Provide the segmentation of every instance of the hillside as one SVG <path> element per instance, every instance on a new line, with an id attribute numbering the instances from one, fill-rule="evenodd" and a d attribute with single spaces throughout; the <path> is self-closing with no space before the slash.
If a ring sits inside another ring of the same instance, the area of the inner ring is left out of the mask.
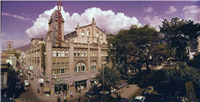
<path id="1" fill-rule="evenodd" d="M 31 44 L 31 43 L 28 44 L 20 47 L 14 48 L 17 49 L 21 49 L 21 51 L 25 51 L 26 49 L 30 48 Z"/>

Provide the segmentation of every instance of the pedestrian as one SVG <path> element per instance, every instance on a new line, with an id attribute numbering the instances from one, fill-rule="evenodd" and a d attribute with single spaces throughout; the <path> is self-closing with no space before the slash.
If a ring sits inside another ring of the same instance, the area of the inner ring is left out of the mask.
<path id="1" fill-rule="evenodd" d="M 37 90 L 39 94 L 39 87 Z"/>
<path id="2" fill-rule="evenodd" d="M 121 94 L 119 94 L 119 101 L 121 98 Z"/>
<path id="3" fill-rule="evenodd" d="M 79 97 L 78 102 L 81 102 L 81 96 L 79 94 Z"/>
<path id="4" fill-rule="evenodd" d="M 71 91 L 71 97 L 73 97 L 73 93 Z"/>
<path id="5" fill-rule="evenodd" d="M 64 95 L 64 102 L 67 102 L 66 95 Z"/>

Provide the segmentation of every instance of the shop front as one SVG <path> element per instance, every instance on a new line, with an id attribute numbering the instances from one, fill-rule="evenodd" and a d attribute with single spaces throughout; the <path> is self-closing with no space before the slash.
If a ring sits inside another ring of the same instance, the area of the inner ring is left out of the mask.
<path id="1" fill-rule="evenodd" d="M 57 94 L 61 94 L 65 93 L 69 90 L 69 86 L 66 80 L 65 82 L 64 80 L 62 81 L 63 80 L 57 80 L 57 82 L 55 84 L 54 93 Z"/>
<path id="2" fill-rule="evenodd" d="M 75 84 L 75 89 L 76 93 L 79 92 L 80 94 L 81 90 L 83 90 L 87 89 L 87 83 L 86 85 L 87 80 L 84 80 L 80 81 L 76 81 Z"/>

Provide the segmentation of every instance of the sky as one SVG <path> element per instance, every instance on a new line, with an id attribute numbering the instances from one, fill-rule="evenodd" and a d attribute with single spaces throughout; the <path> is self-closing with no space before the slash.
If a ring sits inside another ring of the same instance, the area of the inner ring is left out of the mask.
<path id="1" fill-rule="evenodd" d="M 190 19 L 196 23 L 200 23 L 200 1 L 188 1 L 62 1 L 62 7 L 61 12 L 64 19 L 65 20 L 64 25 L 64 34 L 68 34 L 70 32 L 74 31 L 79 22 L 79 26 L 83 26 L 91 23 L 94 16 L 97 26 L 108 33 L 117 34 L 121 28 L 128 29 L 131 25 L 135 24 L 141 26 L 145 26 L 143 25 L 148 24 L 153 27 L 155 27 L 159 32 L 159 26 L 161 26 L 164 19 L 170 20 L 175 17 L 182 19 L 188 20 Z M 57 7 L 57 1 L 1 1 L 1 50 L 5 50 L 7 47 L 7 41 L 13 41 L 12 46 L 14 48 L 22 46 L 30 43 L 32 38 L 37 38 L 42 36 L 46 36 L 48 29 L 48 22 L 52 13 Z"/>

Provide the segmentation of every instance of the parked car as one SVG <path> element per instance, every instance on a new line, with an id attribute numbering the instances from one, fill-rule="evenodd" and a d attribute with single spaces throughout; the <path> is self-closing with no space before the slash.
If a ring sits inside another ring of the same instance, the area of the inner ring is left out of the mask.
<path id="1" fill-rule="evenodd" d="M 91 92 L 87 92 L 83 95 L 86 97 L 89 97 L 95 95 L 95 92 L 93 91 L 89 91 Z"/>
<path id="2" fill-rule="evenodd" d="M 20 75 L 22 77 L 25 75 L 21 72 Z"/>
<path id="3" fill-rule="evenodd" d="M 29 81 L 28 80 L 24 80 L 24 85 L 25 87 L 30 85 Z"/>
<path id="4" fill-rule="evenodd" d="M 144 94 L 152 94 L 154 91 L 154 87 L 153 86 L 149 86 L 145 89 Z"/>
<path id="5" fill-rule="evenodd" d="M 134 102 L 145 102 L 145 98 L 147 97 L 143 96 L 136 96 L 134 100 L 131 101 Z"/>

